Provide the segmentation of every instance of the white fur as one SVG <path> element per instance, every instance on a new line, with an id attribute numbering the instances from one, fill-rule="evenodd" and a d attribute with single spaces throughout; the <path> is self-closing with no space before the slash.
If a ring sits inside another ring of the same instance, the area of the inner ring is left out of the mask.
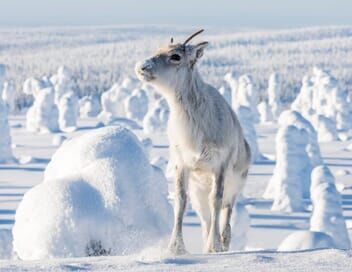
<path id="1" fill-rule="evenodd" d="M 205 252 L 216 252 L 228 249 L 231 235 L 230 219 L 233 205 L 238 194 L 244 185 L 250 162 L 250 149 L 244 138 L 241 126 L 234 112 L 217 90 L 203 81 L 197 71 L 195 63 L 202 54 L 206 43 L 201 43 L 194 46 L 188 45 L 184 47 L 180 44 L 172 45 L 165 49 L 161 50 L 153 57 L 135 66 L 138 77 L 154 86 L 166 99 L 170 108 L 170 115 L 168 125 L 168 131 L 170 146 L 170 159 L 174 167 L 175 179 L 175 202 L 174 206 L 175 216 L 174 228 L 169 246 L 170 251 L 176 254 L 184 253 L 185 249 L 182 234 L 182 221 L 187 199 L 186 192 L 188 187 L 192 206 L 198 214 L 201 220 Z M 170 59 L 173 54 L 181 55 L 179 61 Z M 220 216 L 225 219 L 220 221 Z"/>

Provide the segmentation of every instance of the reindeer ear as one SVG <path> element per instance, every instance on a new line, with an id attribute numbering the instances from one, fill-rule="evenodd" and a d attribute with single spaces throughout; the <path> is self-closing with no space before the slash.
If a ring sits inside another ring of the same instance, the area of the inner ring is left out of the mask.
<path id="1" fill-rule="evenodd" d="M 202 42 L 196 45 L 195 46 L 196 58 L 198 59 L 203 56 L 205 46 L 206 48 L 208 44 L 208 42 Z"/>

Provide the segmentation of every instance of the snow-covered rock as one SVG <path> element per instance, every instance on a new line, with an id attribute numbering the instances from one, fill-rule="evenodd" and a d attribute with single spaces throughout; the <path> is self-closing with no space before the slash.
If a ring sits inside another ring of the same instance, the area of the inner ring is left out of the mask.
<path id="1" fill-rule="evenodd" d="M 249 145 L 251 149 L 251 155 L 252 161 L 257 161 L 263 159 L 263 155 L 260 152 L 257 141 L 257 136 L 254 124 L 255 123 L 253 113 L 249 107 L 245 106 L 240 106 L 234 109 L 237 115 L 239 121 L 243 130 L 244 136 Z"/>
<path id="2" fill-rule="evenodd" d="M 306 150 L 310 159 L 311 163 L 313 167 L 322 164 L 322 158 L 317 138 L 317 134 L 314 128 L 310 122 L 302 116 L 299 112 L 291 110 L 287 110 L 282 112 L 279 118 L 278 122 L 281 127 L 285 126 L 292 125 L 296 126 L 297 128 L 304 129 L 307 131 L 309 138 L 308 144 Z M 304 191 L 309 192 L 309 184 L 308 186 L 308 190 Z"/>
<path id="3" fill-rule="evenodd" d="M 280 251 L 297 251 L 317 249 L 330 248 L 336 248 L 333 240 L 328 234 L 321 232 L 302 230 L 304 231 L 296 231 L 287 236 L 280 244 L 277 250 Z"/>
<path id="4" fill-rule="evenodd" d="M 112 121 L 116 118 L 120 117 L 125 117 L 126 115 L 124 103 L 124 100 L 130 95 L 131 91 L 132 90 L 126 89 L 128 88 L 123 87 L 116 83 L 109 90 L 105 92 L 101 95 L 101 102 L 102 110 L 98 117 L 105 123 L 107 124 Z"/>
<path id="5" fill-rule="evenodd" d="M 60 98 L 58 102 L 59 116 L 58 121 L 60 130 L 64 131 L 65 132 L 69 132 L 73 131 L 77 129 L 77 120 L 79 112 L 78 98 L 75 94 L 74 92 L 65 92 Z"/>
<path id="6" fill-rule="evenodd" d="M 351 248 L 351 244 L 347 230 L 342 208 L 340 193 L 337 190 L 335 184 L 335 179 L 327 166 L 322 165 L 314 168 L 312 172 L 311 194 L 311 198 L 313 206 L 313 210 L 310 222 L 310 230 L 315 231 L 324 232 L 332 237 L 337 248 L 343 249 L 347 249 Z"/>
<path id="7" fill-rule="evenodd" d="M 314 115 L 312 118 L 312 123 L 317 133 L 318 141 L 319 142 L 329 142 L 338 140 L 338 134 L 336 128 L 336 123 L 331 119 L 323 115 Z"/>
<path id="8" fill-rule="evenodd" d="M 275 211 L 282 211 L 287 212 L 302 211 L 304 208 L 303 202 L 304 190 L 305 187 L 310 185 L 310 180 L 311 168 L 310 160 L 306 151 L 306 147 L 308 143 L 308 134 L 305 129 L 300 129 L 292 125 L 280 127 L 280 128 L 276 136 L 276 163 L 272 178 L 271 178 L 263 196 L 265 198 L 273 198 L 274 202 L 271 209 Z"/>
<path id="9" fill-rule="evenodd" d="M 130 96 L 127 97 L 124 102 L 126 117 L 138 122 L 141 122 L 148 111 L 148 105 L 149 103 L 147 93 L 142 89 L 135 89 Z"/>
<path id="10" fill-rule="evenodd" d="M 7 106 L 3 100 L 2 97 L 2 88 L 4 80 L 5 74 L 5 66 L 1 64 L 0 65 L 0 136 L 0 163 L 7 162 L 13 160 L 13 156 L 12 152 L 11 143 L 10 129 L 8 121 L 8 111 Z"/>
<path id="11" fill-rule="evenodd" d="M 272 122 L 274 120 L 273 117 L 271 109 L 267 101 L 265 100 L 264 100 L 258 104 L 257 109 L 259 113 L 260 117 L 260 122 L 263 123 Z"/>
<path id="12" fill-rule="evenodd" d="M 276 73 L 272 73 L 270 76 L 268 84 L 268 103 L 272 113 L 274 120 L 278 119 L 282 111 L 282 104 L 280 96 L 281 94 L 281 81 L 279 75 Z"/>
<path id="13" fill-rule="evenodd" d="M 16 212 L 13 234 L 14 240 L 13 244 L 15 253 L 23 260 L 45 259 L 56 257 L 68 257 L 111 254 L 116 255 L 130 254 L 152 245 L 169 233 L 172 222 L 172 211 L 166 197 L 167 193 L 167 183 L 161 171 L 151 166 L 138 139 L 131 132 L 124 128 L 114 126 L 96 129 L 65 142 L 53 156 L 45 171 L 43 182 L 29 190 L 24 196 Z"/>
<path id="14" fill-rule="evenodd" d="M 165 99 L 161 99 L 156 102 L 154 106 L 150 108 L 148 112 L 145 116 L 143 120 L 143 130 L 146 135 L 150 135 L 150 134 L 163 132 L 166 130 L 168 118 L 169 118 L 169 108 Z"/>
<path id="15" fill-rule="evenodd" d="M 9 112 L 14 112 L 16 107 L 16 98 L 15 87 L 12 81 L 6 81 L 3 86 L 2 99 L 7 106 Z"/>
<path id="16" fill-rule="evenodd" d="M 58 123 L 58 108 L 54 102 L 55 94 L 54 90 L 51 86 L 46 88 L 37 90 L 37 89 L 33 90 L 32 94 L 35 96 L 35 100 L 33 104 L 27 112 L 26 117 L 26 127 L 28 131 L 35 132 L 41 132 L 45 133 L 52 132 L 56 132 L 59 130 Z"/>
<path id="17" fill-rule="evenodd" d="M 244 250 L 246 246 L 247 242 L 247 235 L 250 228 L 250 217 L 248 212 L 245 206 L 241 202 L 237 202 L 233 210 L 231 221 L 231 237 L 230 250 Z"/>
<path id="18" fill-rule="evenodd" d="M 79 100 L 79 105 L 80 117 L 95 117 L 100 113 L 101 109 L 100 101 L 98 97 L 93 95 L 88 95 L 90 96 L 85 96 Z"/>
<path id="19" fill-rule="evenodd" d="M 3 259 L 10 259 L 12 256 L 12 234 L 11 230 L 4 229 L 0 229 L 0 260 Z"/>

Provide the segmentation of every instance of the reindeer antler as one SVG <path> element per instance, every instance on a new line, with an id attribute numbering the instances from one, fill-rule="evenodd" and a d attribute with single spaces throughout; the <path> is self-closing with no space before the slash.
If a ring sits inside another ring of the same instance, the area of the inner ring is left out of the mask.
<path id="1" fill-rule="evenodd" d="M 192 39 L 196 36 L 200 34 L 205 30 L 203 29 L 202 29 L 198 31 L 193 34 L 187 38 L 183 44 L 183 46 L 184 46 Z"/>

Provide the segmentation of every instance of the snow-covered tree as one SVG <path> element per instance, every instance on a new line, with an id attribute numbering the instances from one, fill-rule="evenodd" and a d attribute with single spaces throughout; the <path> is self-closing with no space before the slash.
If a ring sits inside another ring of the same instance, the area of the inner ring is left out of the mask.
<path id="1" fill-rule="evenodd" d="M 67 92 L 62 95 L 59 100 L 58 106 L 59 110 L 59 120 L 58 118 L 60 130 L 64 131 L 65 132 L 70 132 L 76 130 L 77 126 L 77 120 L 79 112 L 78 97 L 73 93 L 75 92 Z"/>
<path id="2" fill-rule="evenodd" d="M 148 111 L 148 105 L 149 103 L 147 93 L 142 89 L 135 89 L 130 96 L 127 97 L 124 102 L 126 117 L 136 121 L 141 122 Z"/>
<path id="3" fill-rule="evenodd" d="M 247 244 L 247 238 L 248 232 L 250 228 L 250 217 L 248 212 L 244 204 L 240 202 L 237 202 L 235 206 L 233 208 L 233 213 L 231 219 L 231 239 L 230 250 L 244 250 Z"/>
<path id="4" fill-rule="evenodd" d="M 267 100 L 263 100 L 263 101 L 259 103 L 257 107 L 260 117 L 260 122 L 263 123 L 271 122 L 275 119 L 273 119 L 273 115 L 270 107 Z"/>
<path id="5" fill-rule="evenodd" d="M 79 100 L 79 105 L 80 117 L 95 117 L 100 113 L 101 109 L 100 101 L 97 95 L 90 95 L 89 96 L 85 96 Z"/>
<path id="6" fill-rule="evenodd" d="M 340 193 L 336 189 L 334 177 L 327 166 L 322 165 L 314 168 L 312 172 L 311 194 L 311 198 L 313 206 L 313 212 L 310 221 L 310 230 L 315 231 L 324 232 L 332 237 L 337 248 L 346 249 L 351 249 L 351 244 L 343 215 Z"/>
<path id="7" fill-rule="evenodd" d="M 292 104 L 291 105 L 291 109 L 300 113 L 307 119 L 309 120 L 314 112 L 313 107 L 312 109 L 313 101 L 313 82 L 311 81 L 309 76 L 304 76 L 302 80 L 302 85 L 299 93 Z"/>
<path id="8" fill-rule="evenodd" d="M 314 167 L 318 165 L 322 164 L 322 158 L 317 138 L 317 134 L 314 128 L 310 122 L 302 116 L 299 112 L 291 110 L 287 110 L 282 112 L 279 118 L 278 122 L 281 127 L 285 126 L 292 125 L 296 126 L 297 128 L 304 129 L 308 132 L 309 139 L 306 151 L 307 151 L 309 157 L 312 165 Z M 308 188 L 305 192 L 309 193 L 310 182 L 309 184 L 307 184 Z"/>
<path id="9" fill-rule="evenodd" d="M 7 105 L 9 113 L 10 112 L 14 112 L 16 107 L 16 98 L 15 87 L 12 81 L 5 81 L 3 87 L 2 98 L 5 104 Z"/>
<path id="10" fill-rule="evenodd" d="M 11 141 L 10 130 L 8 120 L 8 112 L 7 107 L 5 103 L 2 98 L 2 94 L 4 79 L 6 71 L 5 66 L 1 64 L 0 65 L 0 136 L 0 163 L 7 162 L 13 160 L 13 156 L 11 146 Z"/>
<path id="11" fill-rule="evenodd" d="M 72 72 L 68 67 L 64 66 L 60 66 L 57 71 L 57 73 L 53 75 L 50 79 L 50 80 L 54 87 L 55 91 L 55 102 L 58 106 L 60 100 L 63 95 L 70 92 L 74 92 L 74 84 L 72 76 Z"/>
<path id="12" fill-rule="evenodd" d="M 277 120 L 282 111 L 282 104 L 280 96 L 281 94 L 281 81 L 279 75 L 276 73 L 272 73 L 270 76 L 268 84 L 268 103 L 271 109 L 274 120 Z"/>
<path id="13" fill-rule="evenodd" d="M 168 118 L 169 118 L 169 108 L 165 99 L 159 99 L 155 104 L 148 112 L 145 116 L 143 120 L 143 129 L 144 133 L 148 135 L 151 134 L 159 132 L 163 132 L 166 130 Z"/>
<path id="14" fill-rule="evenodd" d="M 240 106 L 236 108 L 235 107 L 235 112 L 243 130 L 244 136 L 250 147 L 251 151 L 251 157 L 253 162 L 256 161 L 263 159 L 263 156 L 260 151 L 258 145 L 257 140 L 257 136 L 254 124 L 255 124 L 253 113 L 250 107 L 246 106 Z"/>
<path id="15" fill-rule="evenodd" d="M 334 141 L 339 139 L 338 134 L 336 128 L 336 124 L 334 120 L 327 117 L 323 115 L 314 115 L 312 118 L 312 123 L 317 132 L 318 142 L 329 142 Z"/>
<path id="16" fill-rule="evenodd" d="M 288 212 L 301 211 L 304 209 L 303 200 L 304 186 L 310 182 L 311 165 L 310 160 L 306 151 L 306 147 L 308 143 L 308 134 L 305 129 L 300 129 L 292 125 L 280 127 L 280 128 L 276 136 L 276 163 L 272 178 L 271 178 L 264 194 L 264 198 L 271 198 L 275 199 L 271 210 Z"/>
<path id="17" fill-rule="evenodd" d="M 37 89 L 37 86 L 32 92 L 35 99 L 33 104 L 27 112 L 26 119 L 26 126 L 28 131 L 35 132 L 42 132 L 46 133 L 51 132 L 56 132 L 59 130 L 58 121 L 58 109 L 55 103 L 55 92 L 53 87 L 49 87 L 41 89 Z"/>

